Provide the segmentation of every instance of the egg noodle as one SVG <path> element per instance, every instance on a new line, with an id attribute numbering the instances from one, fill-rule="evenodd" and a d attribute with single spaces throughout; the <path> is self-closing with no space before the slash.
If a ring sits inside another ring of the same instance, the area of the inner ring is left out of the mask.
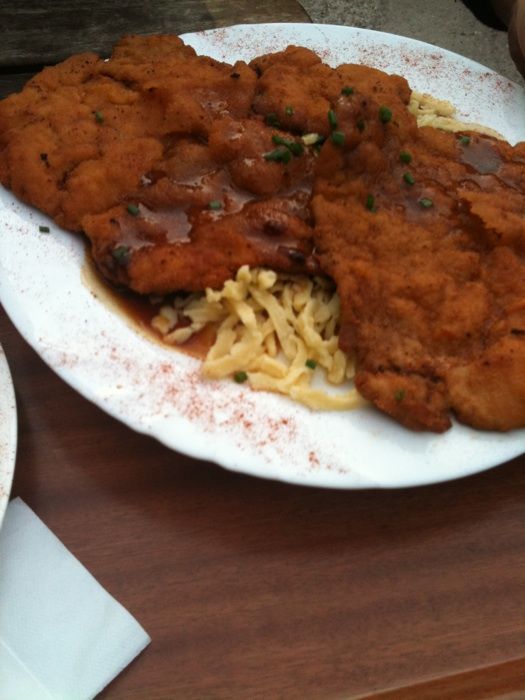
<path id="1" fill-rule="evenodd" d="M 339 298 L 332 284 L 325 279 L 282 275 L 266 269 L 251 269 L 243 265 L 233 280 L 228 280 L 221 290 L 207 289 L 205 293 L 176 297 L 172 304 L 162 306 L 151 324 L 167 343 L 181 346 L 193 335 L 211 323 L 217 328 L 215 340 L 202 364 L 202 375 L 211 379 L 232 377 L 239 382 L 247 381 L 252 389 L 279 392 L 315 410 L 348 410 L 366 403 L 353 386 L 354 361 L 338 348 Z M 475 131 L 499 138 L 503 137 L 492 129 L 456 120 L 452 103 L 413 91 L 408 109 L 415 116 L 420 127 L 428 126 L 448 131 Z M 324 381 L 317 388 L 315 378 L 323 374 Z"/>
<path id="2" fill-rule="evenodd" d="M 503 140 L 503 136 L 494 130 L 479 124 L 466 122 L 457 119 L 455 115 L 456 110 L 453 104 L 445 100 L 440 100 L 430 95 L 413 91 L 410 100 L 408 107 L 409 111 L 415 116 L 419 127 L 423 127 L 428 126 L 450 132 L 466 131 L 482 133 Z"/>
<path id="3" fill-rule="evenodd" d="M 272 391 L 284 394 L 314 409 L 347 410 L 364 402 L 350 382 L 354 372 L 353 361 L 338 348 L 339 298 L 331 283 L 321 278 L 279 275 L 271 270 L 253 269 L 243 266 L 239 270 L 234 280 L 228 280 L 220 291 L 207 289 L 204 295 L 192 295 L 185 299 L 176 298 L 173 305 L 162 307 L 152 322 L 167 343 L 180 344 L 211 322 L 217 326 L 216 338 L 203 363 L 202 372 L 205 377 L 216 379 L 232 376 L 239 382 L 247 379 L 252 389 Z M 322 370 L 327 384 L 347 388 L 343 391 L 331 392 L 325 387 L 316 389 L 311 383 L 318 367 Z M 181 316 L 190 322 L 188 326 L 176 328 Z"/>

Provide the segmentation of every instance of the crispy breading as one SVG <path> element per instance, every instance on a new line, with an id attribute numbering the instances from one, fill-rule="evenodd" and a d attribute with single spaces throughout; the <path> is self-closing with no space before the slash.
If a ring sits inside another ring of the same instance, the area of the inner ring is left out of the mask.
<path id="1" fill-rule="evenodd" d="M 22 92 L 0 102 L 0 181 L 22 199 L 50 215 L 60 226 L 87 234 L 96 263 L 110 281 L 146 294 L 219 287 L 244 264 L 289 272 L 323 272 L 336 282 L 341 304 L 340 347 L 356 356 L 356 387 L 380 409 L 411 429 L 442 431 L 450 426 L 450 414 L 477 428 L 506 430 L 525 425 L 525 144 L 512 146 L 481 134 L 452 134 L 418 126 L 407 108 L 411 92 L 405 79 L 352 63 L 330 69 L 314 52 L 298 47 L 231 65 L 200 56 L 174 36 L 123 38 L 107 62 L 90 53 L 77 56 L 34 77 Z"/>
<path id="2" fill-rule="evenodd" d="M 285 147 L 280 147 L 289 162 L 264 158 L 277 149 L 273 138 L 282 133 L 251 111 L 256 85 L 256 72 L 242 61 L 231 65 L 197 55 L 176 36 L 151 37 L 126 37 L 115 48 L 112 56 L 107 62 L 90 54 L 75 57 L 36 76 L 19 95 L 13 95 L 0 103 L 0 179 L 20 197 L 36 205 L 67 229 L 85 232 L 91 241 L 94 259 L 108 279 L 141 292 L 163 293 L 175 289 L 194 290 L 223 283 L 243 264 L 268 266 L 287 272 L 304 271 L 312 247 L 305 190 L 309 190 L 313 156 L 301 152 L 294 155 Z"/>
<path id="3" fill-rule="evenodd" d="M 365 108 L 355 105 L 355 112 L 338 113 L 340 130 L 349 135 L 343 148 L 327 143 L 319 157 L 313 203 L 316 245 L 322 269 L 336 280 L 341 302 L 341 346 L 348 352 L 356 352 L 356 386 L 365 397 L 409 428 L 442 431 L 450 427 L 450 410 L 462 421 L 479 428 L 505 430 L 525 425 L 525 173 L 522 144 L 514 148 L 490 137 L 473 134 L 460 136 L 427 128 L 417 129 L 406 111 L 392 110 L 392 118 L 382 121 L 380 103 L 371 98 Z M 367 124 L 356 138 L 355 123 L 360 118 Z"/>

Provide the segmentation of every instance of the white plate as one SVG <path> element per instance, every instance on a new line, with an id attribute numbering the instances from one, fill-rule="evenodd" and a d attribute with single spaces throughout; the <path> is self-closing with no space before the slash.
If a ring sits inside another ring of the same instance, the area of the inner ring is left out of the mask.
<path id="1" fill-rule="evenodd" d="M 198 361 L 147 340 L 105 305 L 81 281 L 84 247 L 79 239 L 59 229 L 38 212 L 18 202 L 8 191 L 0 190 L 0 299 L 20 332 L 53 369 L 84 396 L 137 431 L 148 433 L 175 450 L 245 473 L 297 483 L 337 488 L 396 487 L 437 482 L 471 474 L 506 461 L 525 451 L 525 430 L 504 434 L 481 432 L 457 425 L 443 435 L 411 433 L 370 408 L 346 413 L 313 412 L 276 395 L 255 393 L 230 381 L 212 382 L 201 380 Z M 452 100 L 459 108 L 460 117 L 478 121 L 499 130 L 512 142 L 525 138 L 521 115 L 525 113 L 525 94 L 521 88 L 484 67 L 462 57 L 421 42 L 367 30 L 324 25 L 274 24 L 238 26 L 183 36 L 200 52 L 230 61 L 284 48 L 289 42 L 314 48 L 328 63 L 361 62 L 407 76 L 413 88 Z M 51 235 L 38 233 L 41 224 L 51 227 Z"/>
<path id="2" fill-rule="evenodd" d="M 8 365 L 2 348 L 0 345 L 0 527 L 4 516 L 8 501 L 14 472 L 17 440 L 17 416 L 14 390 Z"/>

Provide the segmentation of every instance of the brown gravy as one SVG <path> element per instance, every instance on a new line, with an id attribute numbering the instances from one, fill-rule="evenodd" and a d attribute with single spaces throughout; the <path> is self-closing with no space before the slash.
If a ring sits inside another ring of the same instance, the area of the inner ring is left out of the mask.
<path id="1" fill-rule="evenodd" d="M 195 334 L 182 345 L 175 345 L 165 342 L 160 334 L 150 325 L 162 305 L 170 302 L 167 300 L 153 301 L 149 298 L 127 290 L 120 290 L 110 285 L 97 269 L 87 248 L 81 274 L 82 281 L 92 294 L 108 307 L 111 311 L 120 315 L 136 330 L 149 339 L 159 344 L 198 359 L 204 359 L 215 340 L 216 334 L 216 328 L 210 324 Z"/>

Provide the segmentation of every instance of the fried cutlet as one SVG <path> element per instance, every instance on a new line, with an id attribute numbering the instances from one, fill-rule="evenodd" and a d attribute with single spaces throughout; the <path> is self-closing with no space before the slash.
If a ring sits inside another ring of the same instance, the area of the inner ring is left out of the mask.
<path id="1" fill-rule="evenodd" d="M 478 428 L 504 430 L 525 426 L 525 144 L 513 147 L 487 136 L 445 133 L 431 128 L 418 128 L 407 110 L 385 109 L 385 105 L 371 98 L 366 101 L 349 100 L 337 113 L 338 129 L 346 135 L 343 147 L 328 142 L 319 157 L 314 188 L 315 241 L 322 269 L 336 281 L 341 303 L 341 348 L 356 355 L 356 386 L 363 396 L 411 429 L 442 431 L 449 427 L 451 410 L 461 421 Z"/>
<path id="2" fill-rule="evenodd" d="M 336 282 L 341 302 L 340 346 L 357 358 L 356 386 L 366 399 L 410 429 L 442 431 L 450 427 L 450 413 L 478 428 L 505 430 L 525 426 L 525 148 L 474 134 L 455 135 L 418 127 L 407 109 L 411 91 L 405 79 L 362 66 L 346 65 L 331 69 L 312 51 L 297 47 L 231 65 L 200 56 L 175 37 L 129 37 L 120 42 L 107 62 L 90 53 L 75 57 L 36 76 L 21 93 L 0 102 L 0 182 L 51 216 L 63 227 L 87 234 L 95 261 L 108 280 L 146 294 L 218 287 L 244 264 L 289 272 L 323 272 Z"/>
<path id="3" fill-rule="evenodd" d="M 313 156 L 305 151 L 299 139 L 281 131 L 252 110 L 257 78 L 256 71 L 241 61 L 233 65 L 198 56 L 177 37 L 128 37 L 119 43 L 107 62 L 90 53 L 76 56 L 35 76 L 21 93 L 0 102 L 0 181 L 17 195 L 41 209 L 66 229 L 85 232 L 91 242 L 94 261 L 110 281 L 143 293 L 201 289 L 222 284 L 243 264 L 269 267 L 284 272 L 302 272 L 312 269 L 309 203 Z"/>

